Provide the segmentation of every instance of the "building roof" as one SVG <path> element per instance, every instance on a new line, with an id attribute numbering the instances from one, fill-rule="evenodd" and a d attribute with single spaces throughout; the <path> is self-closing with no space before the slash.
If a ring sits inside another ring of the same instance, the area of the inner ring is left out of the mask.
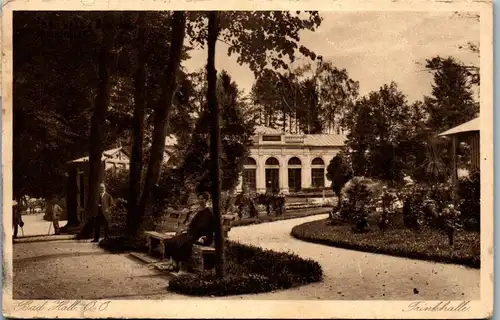
<path id="1" fill-rule="evenodd" d="M 477 118 L 450 129 L 444 132 L 439 134 L 439 136 L 446 136 L 453 135 L 461 133 L 469 132 L 480 131 L 480 119 L 478 116 Z"/>
<path id="2" fill-rule="evenodd" d="M 283 131 L 274 128 L 263 126 L 256 126 L 255 129 L 255 134 L 281 134 L 282 132 Z"/>
<path id="3" fill-rule="evenodd" d="M 127 154 L 123 148 L 121 147 L 117 147 L 119 148 L 110 149 L 103 152 L 102 156 L 101 161 L 105 161 L 107 159 L 112 157 L 118 153 L 118 152 L 122 152 L 126 154 L 127 156 Z M 80 158 L 67 162 L 69 163 L 89 162 L 89 156 L 84 157 Z"/>
<path id="4" fill-rule="evenodd" d="M 344 146 L 346 139 L 348 138 L 344 135 L 330 134 L 307 134 L 303 136 L 305 137 L 304 141 L 304 145 L 313 146 L 339 146 L 337 147 Z"/>
<path id="5" fill-rule="evenodd" d="M 316 146 L 333 147 L 331 146 L 339 147 L 344 145 L 347 138 L 345 135 L 335 134 L 290 134 L 284 133 L 278 129 L 262 126 L 256 126 L 255 131 L 255 138 L 259 135 L 284 135 L 285 137 L 284 141 L 278 142 L 280 141 L 262 143 L 259 145 L 274 145 L 276 144 L 293 145 L 297 144 L 305 146 Z M 256 143 L 259 140 L 255 140 Z"/>

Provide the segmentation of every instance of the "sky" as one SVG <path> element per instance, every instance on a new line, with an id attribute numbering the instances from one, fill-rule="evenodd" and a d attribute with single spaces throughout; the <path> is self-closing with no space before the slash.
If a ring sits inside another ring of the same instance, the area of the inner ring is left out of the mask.
<path id="1" fill-rule="evenodd" d="M 467 64 L 479 65 L 479 58 L 476 54 L 458 47 L 469 42 L 479 45 L 480 33 L 480 23 L 472 17 L 461 17 L 451 12 L 410 12 L 392 11 L 366 12 L 319 12 L 323 19 L 321 25 L 315 32 L 305 31 L 301 33 L 300 43 L 323 57 L 324 61 L 331 61 L 338 69 L 346 69 L 350 77 L 360 83 L 360 94 L 364 95 L 392 81 L 396 82 L 400 90 L 406 94 L 409 102 L 423 99 L 423 95 L 430 95 L 432 78 L 418 63 L 425 63 L 425 59 L 439 55 L 445 57 L 451 56 Z M 254 75 L 246 65 L 239 65 L 234 56 L 227 57 L 227 45 L 218 41 L 216 49 L 216 67 L 218 71 L 226 70 L 241 89 L 249 92 L 254 82 Z M 190 53 L 192 58 L 183 64 L 190 71 L 195 71 L 206 66 L 206 50 L 196 49 Z M 301 60 L 307 62 L 305 58 Z"/>

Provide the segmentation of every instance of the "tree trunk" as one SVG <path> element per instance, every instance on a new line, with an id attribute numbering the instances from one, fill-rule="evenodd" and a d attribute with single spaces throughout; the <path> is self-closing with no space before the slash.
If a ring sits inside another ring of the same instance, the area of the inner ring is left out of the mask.
<path id="1" fill-rule="evenodd" d="M 224 275 L 224 238 L 222 230 L 220 200 L 221 189 L 219 156 L 220 152 L 220 130 L 219 107 L 216 94 L 217 72 L 215 68 L 215 50 L 219 29 L 219 25 L 217 12 L 210 12 L 208 26 L 208 48 L 207 71 L 207 80 L 208 84 L 207 97 L 208 107 L 210 112 L 211 122 L 210 131 L 211 129 L 210 142 L 210 156 L 212 163 L 212 194 L 213 212 L 216 224 L 215 235 L 216 263 L 216 276 L 221 279 Z"/>
<path id="2" fill-rule="evenodd" d="M 138 215 L 138 223 L 140 223 L 145 212 L 150 210 L 151 194 L 160 176 L 160 171 L 163 160 L 165 147 L 165 141 L 167 133 L 168 118 L 177 86 L 177 74 L 179 70 L 185 34 L 186 19 L 184 11 L 174 11 L 172 19 L 172 42 L 170 47 L 169 58 L 164 75 L 162 90 L 158 106 L 155 113 L 154 127 L 149 162 L 143 191 L 139 206 Z"/>
<path id="3" fill-rule="evenodd" d="M 73 227 L 78 227 L 80 222 L 78 218 L 77 211 L 77 196 L 78 198 L 77 189 L 77 168 L 71 167 L 68 171 L 67 185 L 66 192 L 66 200 L 67 220 L 67 224 L 60 230 L 62 231 L 68 228 Z"/>
<path id="4" fill-rule="evenodd" d="M 137 24 L 138 26 L 137 49 L 137 68 L 134 77 L 134 102 L 135 102 L 133 119 L 132 144 L 129 178 L 129 193 L 127 219 L 127 229 L 129 237 L 134 237 L 139 227 L 137 219 L 138 213 L 138 204 L 140 192 L 143 164 L 143 146 L 145 127 L 145 83 L 146 79 L 145 66 L 146 57 L 145 46 L 145 12 L 139 12 Z"/>
<path id="5" fill-rule="evenodd" d="M 286 130 L 286 111 L 284 107 L 283 108 L 283 132 L 287 131 Z"/>
<path id="6" fill-rule="evenodd" d="M 105 120 L 108 107 L 109 95 L 109 73 L 108 69 L 109 53 L 111 47 L 112 35 L 113 31 L 102 29 L 102 39 L 98 55 L 98 73 L 99 77 L 97 94 L 95 100 L 95 104 L 91 120 L 90 139 L 89 166 L 89 182 L 87 208 L 88 212 L 87 217 L 91 219 L 97 216 L 98 210 L 97 202 L 99 197 L 99 186 L 102 181 L 104 170 L 101 159 L 104 146 L 103 140 Z"/>

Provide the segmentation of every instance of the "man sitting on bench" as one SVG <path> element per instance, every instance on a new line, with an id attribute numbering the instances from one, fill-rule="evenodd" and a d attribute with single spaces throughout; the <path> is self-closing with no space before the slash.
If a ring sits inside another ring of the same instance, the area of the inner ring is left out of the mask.
<path id="1" fill-rule="evenodd" d="M 187 228 L 179 234 L 169 239 L 165 240 L 165 255 L 170 258 L 169 262 L 171 263 L 169 270 L 177 272 L 180 270 L 180 263 L 189 259 L 192 253 L 193 244 L 208 246 L 212 244 L 214 238 L 215 226 L 212 208 L 207 207 L 207 204 L 210 199 L 209 193 L 203 192 L 198 197 L 199 210 L 192 216 L 191 220 L 187 224 Z"/>

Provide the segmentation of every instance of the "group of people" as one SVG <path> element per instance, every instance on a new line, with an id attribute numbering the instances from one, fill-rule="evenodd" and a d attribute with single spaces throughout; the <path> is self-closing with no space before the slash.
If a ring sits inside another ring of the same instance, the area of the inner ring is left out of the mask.
<path id="1" fill-rule="evenodd" d="M 207 246 L 211 245 L 214 240 L 214 234 L 216 225 L 212 209 L 208 206 L 210 199 L 210 194 L 206 191 L 198 195 L 196 205 L 191 208 L 191 212 L 186 219 L 184 228 L 178 232 L 175 236 L 165 241 L 165 256 L 169 258 L 168 262 L 168 268 L 172 271 L 180 271 L 182 263 L 189 259 L 192 253 L 192 249 L 195 244 Z M 112 196 L 106 192 L 106 188 L 104 184 L 100 184 L 100 194 L 98 206 L 98 213 L 95 218 L 94 227 L 94 237 L 91 242 L 100 242 L 100 228 L 104 227 L 104 238 L 107 239 L 109 232 L 109 213 L 114 204 Z"/>
<path id="2" fill-rule="evenodd" d="M 191 256 L 193 245 L 197 244 L 208 246 L 212 244 L 214 239 L 214 234 L 216 225 L 212 209 L 208 206 L 211 195 L 207 192 L 203 192 L 198 195 L 197 201 L 195 206 L 191 208 L 191 213 L 185 221 L 185 227 L 173 237 L 165 241 L 165 256 L 169 257 L 169 266 L 172 271 L 179 271 L 182 263 L 186 261 Z M 109 217 L 110 211 L 114 204 L 113 198 L 107 191 L 104 183 L 100 185 L 100 192 L 98 206 L 98 212 L 94 219 L 94 236 L 91 242 L 99 242 L 101 227 L 104 229 L 104 239 L 108 238 L 109 232 Z M 55 235 L 60 233 L 59 222 L 63 210 L 58 203 L 58 197 L 53 196 L 49 206 L 52 212 L 52 222 L 54 226 Z M 21 203 L 14 202 L 14 217 L 13 221 L 14 233 L 14 238 L 16 238 L 18 233 L 18 227 L 23 227 L 22 212 L 27 208 Z"/>
<path id="3" fill-rule="evenodd" d="M 25 223 L 21 217 L 28 211 L 28 205 L 25 197 L 20 197 L 19 200 L 13 200 L 13 206 L 12 210 L 13 216 L 12 223 L 13 221 L 13 237 L 14 239 L 18 237 L 19 228 L 23 228 Z M 57 195 L 53 195 L 47 205 L 45 210 L 49 213 L 49 217 L 54 228 L 54 234 L 59 236 L 60 230 L 59 221 L 62 215 L 63 210 L 59 204 L 59 198 Z"/>

